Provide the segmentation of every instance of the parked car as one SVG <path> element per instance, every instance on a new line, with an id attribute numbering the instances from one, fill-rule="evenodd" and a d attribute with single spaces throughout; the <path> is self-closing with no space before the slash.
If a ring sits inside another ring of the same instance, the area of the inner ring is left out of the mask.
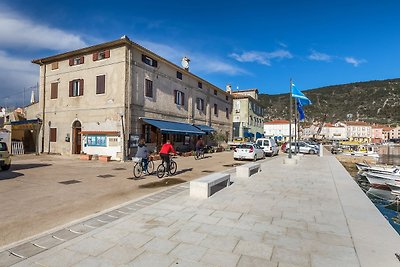
<path id="1" fill-rule="evenodd" d="M 288 153 L 290 148 L 292 152 L 295 152 L 295 148 L 298 153 L 315 154 L 319 152 L 319 150 L 316 146 L 307 144 L 303 141 L 298 141 L 300 142 L 293 142 L 290 144 L 288 143 L 285 148 L 285 153 Z"/>
<path id="2" fill-rule="evenodd" d="M 0 142 L 0 168 L 3 170 L 8 170 L 11 166 L 11 157 L 7 147 L 7 144 L 4 142 Z"/>
<path id="3" fill-rule="evenodd" d="M 273 138 L 258 138 L 255 143 L 260 146 L 263 150 L 266 156 L 270 156 L 271 157 L 275 155 L 278 155 L 279 151 L 279 148 L 276 142 Z"/>
<path id="4" fill-rule="evenodd" d="M 234 151 L 233 156 L 235 160 L 249 159 L 254 160 L 261 159 L 265 158 L 265 154 L 263 150 L 259 145 L 251 143 L 244 143 L 237 146 Z"/>

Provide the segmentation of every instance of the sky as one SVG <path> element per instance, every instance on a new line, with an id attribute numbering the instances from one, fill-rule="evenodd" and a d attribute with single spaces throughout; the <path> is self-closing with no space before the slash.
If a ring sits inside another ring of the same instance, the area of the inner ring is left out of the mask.
<path id="1" fill-rule="evenodd" d="M 145 1 L 107 1 L 1 0 L 0 5 L 0 107 L 21 106 L 29 103 L 31 93 L 39 81 L 39 66 L 30 61 L 117 39 L 125 34 L 132 40 L 180 66 L 182 57 L 190 57 L 190 71 L 222 89 L 229 83 L 235 91 L 254 88 L 265 94 L 280 94 L 289 92 L 290 78 L 301 91 L 326 86 L 360 81 L 379 80 L 400 77 L 400 2 L 396 0 L 373 1 L 369 0 L 340 0 L 334 1 L 318 0 L 274 0 L 220 1 L 216 0 L 188 1 L 163 1 L 159 0 Z"/>

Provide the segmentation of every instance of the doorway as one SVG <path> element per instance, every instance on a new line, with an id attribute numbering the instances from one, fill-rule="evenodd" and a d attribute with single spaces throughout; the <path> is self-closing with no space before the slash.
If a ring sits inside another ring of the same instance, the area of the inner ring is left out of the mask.
<path id="1" fill-rule="evenodd" d="M 80 121 L 75 121 L 72 125 L 72 154 L 80 154 L 81 152 L 81 125 Z"/>

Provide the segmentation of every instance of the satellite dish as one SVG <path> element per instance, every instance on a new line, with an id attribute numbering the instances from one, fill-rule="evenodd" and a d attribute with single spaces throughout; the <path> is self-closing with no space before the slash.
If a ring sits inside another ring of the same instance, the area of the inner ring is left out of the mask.
<path id="1" fill-rule="evenodd" d="M 190 59 L 185 56 L 185 57 L 182 58 L 181 64 L 182 66 L 185 70 L 189 70 L 189 65 Z"/>

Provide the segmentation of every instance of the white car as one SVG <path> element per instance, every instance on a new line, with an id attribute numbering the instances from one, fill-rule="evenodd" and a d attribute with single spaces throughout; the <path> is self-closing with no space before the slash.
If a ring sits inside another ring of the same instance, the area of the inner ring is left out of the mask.
<path id="1" fill-rule="evenodd" d="M 251 160 L 264 159 L 265 155 L 263 150 L 259 145 L 251 143 L 244 143 L 237 146 L 234 151 L 233 156 L 235 160 L 249 159 Z"/>
<path id="2" fill-rule="evenodd" d="M 270 156 L 271 157 L 275 155 L 278 155 L 279 151 L 279 148 L 276 142 L 273 138 L 260 138 L 256 140 L 256 144 L 260 146 L 263 150 L 266 156 Z"/>

